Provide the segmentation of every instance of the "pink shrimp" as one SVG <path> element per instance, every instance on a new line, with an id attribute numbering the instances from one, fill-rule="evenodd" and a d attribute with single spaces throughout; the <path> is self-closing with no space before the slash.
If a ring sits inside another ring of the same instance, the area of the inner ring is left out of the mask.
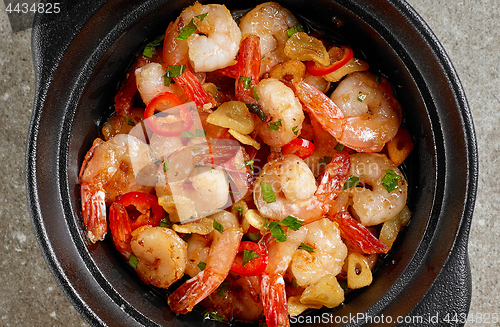
<path id="1" fill-rule="evenodd" d="M 141 169 L 153 161 L 153 156 L 149 146 L 137 138 L 126 134 L 119 134 L 106 142 L 100 139 L 96 139 L 93 145 L 86 155 L 79 174 L 79 180 L 81 193 L 82 211 L 83 220 L 90 241 L 94 243 L 99 240 L 103 240 L 107 231 L 107 224 L 106 207 L 115 201 L 118 195 L 134 191 L 148 193 L 152 190 L 152 186 L 143 185 L 137 182 L 136 176 Z"/>
<path id="2" fill-rule="evenodd" d="M 336 138 L 338 142 L 347 146 L 359 152 L 380 152 L 385 144 L 393 138 L 399 129 L 402 117 L 401 108 L 394 96 L 390 85 L 387 79 L 365 72 L 357 72 L 347 76 L 337 87 L 330 98 L 314 87 L 302 81 L 294 84 L 294 90 L 307 111 L 313 115 L 321 124 L 323 128 Z"/>
<path id="3" fill-rule="evenodd" d="M 190 312 L 196 304 L 200 302 L 217 289 L 224 280 L 228 274 L 238 250 L 239 244 L 243 234 L 239 227 L 237 219 L 232 213 L 223 211 L 212 216 L 224 227 L 222 233 L 216 230 L 212 232 L 213 241 L 210 247 L 208 258 L 205 269 L 201 271 L 195 276 L 187 281 L 173 292 L 168 299 L 168 303 L 173 312 L 184 314 Z"/>

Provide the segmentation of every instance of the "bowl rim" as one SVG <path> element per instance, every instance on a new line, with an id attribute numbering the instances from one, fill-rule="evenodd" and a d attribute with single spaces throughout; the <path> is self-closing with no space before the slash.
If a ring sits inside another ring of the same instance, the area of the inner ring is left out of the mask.
<path id="1" fill-rule="evenodd" d="M 60 251 L 54 243 L 52 234 L 63 231 L 66 227 L 73 233 L 72 238 L 79 238 L 71 221 L 67 220 L 66 225 L 59 228 L 47 226 L 43 217 L 60 211 L 67 212 L 73 210 L 64 204 L 67 196 L 64 190 L 68 186 L 64 177 L 65 168 L 61 166 L 60 159 L 67 159 L 63 153 L 59 152 L 47 163 L 42 162 L 39 157 L 42 142 L 53 142 L 55 147 L 63 147 L 68 141 L 69 135 L 52 136 L 42 128 L 48 118 L 44 116 L 48 106 L 60 100 L 54 80 L 78 58 L 78 49 L 76 45 L 86 44 L 95 45 L 95 55 L 102 56 L 107 48 L 121 33 L 120 29 L 103 30 L 97 40 L 89 40 L 88 30 L 100 22 L 92 20 L 96 12 L 101 11 L 112 12 L 118 10 L 119 0 L 113 0 L 106 3 L 102 0 L 88 0 L 85 4 L 93 3 L 92 10 L 84 10 L 85 16 L 78 25 L 70 21 L 63 22 L 69 29 L 65 32 L 68 37 L 60 46 L 61 52 L 50 52 L 41 44 L 47 40 L 47 33 L 53 33 L 57 26 L 47 20 L 47 16 L 36 15 L 32 33 L 33 57 L 36 74 L 36 86 L 34 108 L 26 148 L 26 181 L 27 195 L 32 222 L 40 248 L 52 273 L 66 295 L 87 321 L 93 325 L 107 325 L 80 294 L 81 290 L 67 276 L 66 271 L 76 267 L 70 267 L 59 259 L 57 255 Z M 478 174 L 478 154 L 472 118 L 464 92 L 455 69 L 441 44 L 422 18 L 405 1 L 387 0 L 400 13 L 428 46 L 432 53 L 432 58 L 439 66 L 449 82 L 450 90 L 453 98 L 446 100 L 455 103 L 463 127 L 465 162 L 466 170 L 465 189 L 461 183 L 462 197 L 461 217 L 454 229 L 454 237 L 441 246 L 433 233 L 429 235 L 427 247 L 419 250 L 418 262 L 428 259 L 433 255 L 428 252 L 437 244 L 445 250 L 445 255 L 433 259 L 439 263 L 440 270 L 430 272 L 435 279 L 440 273 L 442 267 L 448 262 L 450 253 L 467 241 L 474 206 Z M 87 266 L 84 262 L 92 262 L 92 256 L 83 254 L 83 260 L 74 264 L 86 274 L 86 283 L 97 284 L 105 289 L 105 294 L 99 294 L 94 290 L 88 290 L 88 295 L 104 301 L 112 301 L 115 305 L 111 310 L 116 314 L 126 311 L 130 325 L 141 324 L 150 324 L 148 319 L 132 308 L 128 308 L 121 298 L 114 296 L 111 285 L 91 266 Z M 450 195 L 445 193 L 445 189 L 454 186 L 452 169 L 450 161 L 450 149 L 447 148 L 442 157 L 437 158 L 439 167 L 437 173 L 445 179 L 446 185 L 436 185 L 436 192 L 442 191 L 444 198 Z M 42 192 L 38 187 L 45 186 L 48 181 L 56 181 L 51 190 L 63 203 L 48 209 L 45 203 L 41 203 Z M 71 97 L 62 101 L 70 101 L 76 95 L 81 94 L 85 79 L 90 75 L 73 76 L 74 86 L 70 89 Z M 386 295 L 379 305 L 389 305 L 400 295 L 400 291 Z M 123 21 L 142 14 L 143 6 L 136 6 L 134 11 L 127 13 Z M 57 128 L 63 130 L 67 128 L 66 123 L 72 120 L 71 113 L 65 113 L 65 117 Z M 404 283 L 410 283 L 422 267 L 413 267 L 417 271 L 407 275 L 408 279 Z M 414 288 L 419 300 L 428 290 Z M 440 120 L 435 126 L 437 134 L 442 133 Z M 84 72 L 89 63 L 78 63 Z M 375 307 L 370 311 L 375 314 L 384 308 Z M 437 215 L 442 206 L 437 205 L 433 213 Z M 144 6 L 156 2 L 148 1 Z M 63 64 L 66 59 L 69 63 Z"/>

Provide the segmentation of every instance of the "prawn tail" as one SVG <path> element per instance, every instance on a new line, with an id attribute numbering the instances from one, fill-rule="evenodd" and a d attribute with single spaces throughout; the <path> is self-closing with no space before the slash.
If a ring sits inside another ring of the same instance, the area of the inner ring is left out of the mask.
<path id="1" fill-rule="evenodd" d="M 117 250 L 128 260 L 129 260 L 131 252 L 132 252 L 130 243 L 132 236 L 132 230 L 128 214 L 126 210 L 122 205 L 115 202 L 111 206 L 109 210 L 109 225 L 112 236 L 113 242 Z"/>
<path id="2" fill-rule="evenodd" d="M 107 232 L 106 204 L 105 203 L 105 194 L 102 189 L 94 190 L 97 189 L 86 184 L 82 184 L 81 187 L 82 215 L 88 238 L 93 243 L 104 240 Z"/>
<path id="3" fill-rule="evenodd" d="M 351 216 L 348 212 L 344 210 L 338 213 L 330 219 L 338 223 L 341 236 L 355 246 L 362 250 L 365 254 L 386 253 L 390 250 L 390 249 L 364 226 Z"/>
<path id="4" fill-rule="evenodd" d="M 316 194 L 320 201 L 325 207 L 325 212 L 329 212 L 330 207 L 334 205 L 334 201 L 336 200 L 349 176 L 351 166 L 350 157 L 348 153 L 344 151 L 338 151 L 332 158 L 331 162 L 326 167 L 319 179 L 320 182 L 317 189 Z"/>
<path id="5" fill-rule="evenodd" d="M 240 53 L 238 57 L 235 90 L 236 99 L 245 103 L 258 104 L 253 94 L 253 89 L 259 80 L 261 62 L 260 41 L 260 37 L 255 35 L 251 35 L 242 41 L 240 49 Z"/>
<path id="6" fill-rule="evenodd" d="M 315 87 L 303 81 L 301 81 L 293 84 L 293 88 L 297 97 L 298 97 L 304 108 L 304 110 L 313 115 L 316 120 L 320 123 L 324 130 L 328 131 L 333 136 L 339 139 L 342 134 L 344 126 L 344 115 L 340 108 L 326 95 Z"/>
<path id="7" fill-rule="evenodd" d="M 282 275 L 271 276 L 267 274 L 263 274 L 261 277 L 261 299 L 266 319 L 267 326 L 272 327 L 286 327 L 290 326 L 288 315 L 288 310 L 286 293 L 284 280 Z"/>
<path id="8" fill-rule="evenodd" d="M 187 281 L 174 291 L 168 298 L 168 304 L 173 312 L 181 314 L 186 314 L 192 310 L 194 306 L 211 294 L 222 282 L 225 278 L 218 278 L 214 276 L 210 268 L 206 268 L 195 276 Z"/>
<path id="9" fill-rule="evenodd" d="M 215 107 L 217 104 L 214 98 L 204 89 L 202 85 L 190 69 L 186 67 L 186 69 L 181 75 L 177 77 L 173 77 L 175 83 L 179 85 L 186 94 L 195 102 L 197 106 L 201 107 L 205 110 Z"/>

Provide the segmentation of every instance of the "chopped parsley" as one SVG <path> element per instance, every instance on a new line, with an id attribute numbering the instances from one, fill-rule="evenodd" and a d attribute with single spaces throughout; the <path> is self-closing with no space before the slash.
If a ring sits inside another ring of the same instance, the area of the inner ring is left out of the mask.
<path id="1" fill-rule="evenodd" d="M 191 19 L 189 23 L 185 26 L 180 29 L 179 34 L 176 39 L 179 40 L 185 40 L 189 38 L 192 34 L 196 32 L 197 28 L 197 26 L 194 20 L 195 19 Z M 205 18 L 208 13 L 206 13 L 195 16 L 197 18 L 201 21 Z"/>
<path id="2" fill-rule="evenodd" d="M 186 137 L 190 138 L 195 137 L 195 134 L 191 133 L 193 132 L 187 131 L 181 131 L 181 135 L 184 137 Z"/>
<path id="3" fill-rule="evenodd" d="M 126 121 L 127 125 L 131 126 L 135 126 L 136 124 L 132 118 L 127 116 L 126 119 Z"/>
<path id="4" fill-rule="evenodd" d="M 149 43 L 146 45 L 143 51 L 143 55 L 149 58 L 152 58 L 154 48 L 164 40 L 165 35 L 162 35 Z"/>
<path id="5" fill-rule="evenodd" d="M 297 137 L 298 133 L 298 126 L 294 126 L 293 128 L 292 126 L 292 130 L 295 136 L 296 135 Z"/>
<path id="6" fill-rule="evenodd" d="M 205 137 L 206 135 L 206 130 L 204 129 L 205 130 L 196 129 L 195 133 L 196 135 L 196 137 Z"/>
<path id="7" fill-rule="evenodd" d="M 287 226 L 291 229 L 294 230 L 298 230 L 303 225 L 301 220 L 300 220 L 295 217 L 291 216 L 288 216 L 278 223 L 281 225 Z"/>
<path id="8" fill-rule="evenodd" d="M 160 227 L 171 228 L 173 224 L 172 223 L 169 219 L 170 218 L 166 217 L 161 220 L 160 221 L 158 226 Z"/>
<path id="9" fill-rule="evenodd" d="M 239 207 L 234 207 L 233 206 L 232 211 L 237 211 L 239 216 L 242 216 L 243 214 L 243 209 Z"/>
<path id="10" fill-rule="evenodd" d="M 172 77 L 178 77 L 182 75 L 186 69 L 187 65 L 171 65 L 173 66 L 168 66 L 165 73 L 163 77 L 164 79 L 164 85 L 168 87 L 172 81 Z"/>
<path id="11" fill-rule="evenodd" d="M 221 322 L 223 321 L 223 317 L 219 315 L 217 315 L 217 313 L 213 311 L 208 311 L 203 314 L 204 319 L 211 319 L 216 321 Z"/>
<path id="12" fill-rule="evenodd" d="M 279 242 L 285 242 L 287 238 L 285 233 L 282 228 L 277 222 L 273 221 L 267 225 L 267 227 L 270 231 L 272 236 Z"/>
<path id="13" fill-rule="evenodd" d="M 200 261 L 197 266 L 202 272 L 206 267 L 206 263 L 201 261 Z"/>
<path id="14" fill-rule="evenodd" d="M 302 242 L 301 243 L 298 248 L 299 249 L 305 250 L 306 251 L 312 253 L 315 251 L 314 248 L 309 245 Z"/>
<path id="15" fill-rule="evenodd" d="M 271 203 L 276 202 L 276 197 L 274 192 L 271 186 L 267 183 L 261 181 L 260 183 L 262 192 L 263 200 L 267 202 L 267 203 Z"/>
<path id="16" fill-rule="evenodd" d="M 169 162 L 165 159 L 165 161 L 163 163 L 163 171 L 166 173 L 170 168 Z"/>
<path id="17" fill-rule="evenodd" d="M 359 177 L 352 175 L 346 180 L 346 181 L 343 186 L 342 190 L 345 190 L 350 188 L 359 184 Z"/>
<path id="18" fill-rule="evenodd" d="M 250 89 L 251 87 L 251 78 L 242 76 L 240 76 L 238 82 L 239 83 L 243 82 L 243 87 L 246 89 Z"/>
<path id="19" fill-rule="evenodd" d="M 288 29 L 287 32 L 288 37 L 290 37 L 294 34 L 298 32 L 304 32 L 304 30 L 301 24 L 298 24 Z"/>
<path id="20" fill-rule="evenodd" d="M 333 148 L 337 151 L 341 151 L 343 150 L 345 146 L 342 144 L 339 143 Z"/>
<path id="21" fill-rule="evenodd" d="M 137 265 L 139 261 L 137 257 L 132 253 L 131 252 L 128 263 L 133 269 L 136 269 L 137 267 Z"/>
<path id="22" fill-rule="evenodd" d="M 368 96 L 361 91 L 359 91 L 357 98 L 357 99 L 359 102 L 363 102 L 366 98 Z"/>
<path id="23" fill-rule="evenodd" d="M 256 101 L 259 101 L 259 97 L 258 95 L 255 87 L 252 88 L 253 97 L 254 97 Z"/>
<path id="24" fill-rule="evenodd" d="M 220 232 L 221 233 L 223 233 L 224 228 L 223 227 L 221 224 L 214 219 L 213 222 L 213 228 Z"/>
<path id="25" fill-rule="evenodd" d="M 269 223 L 267 219 L 266 220 L 264 228 L 268 228 L 272 236 L 279 242 L 283 242 L 287 240 L 286 234 L 283 230 L 281 226 L 288 226 L 288 228 L 294 230 L 298 230 L 302 225 L 302 221 L 292 216 L 289 216 L 279 222 L 273 221 Z"/>
<path id="26" fill-rule="evenodd" d="M 279 130 L 279 126 L 280 127 L 282 126 L 281 119 L 279 119 L 279 120 L 273 123 L 270 123 L 269 126 L 269 130 L 271 131 L 275 131 L 275 132 Z"/>
<path id="27" fill-rule="evenodd" d="M 248 233 L 247 236 L 248 236 L 250 240 L 254 241 L 258 241 L 260 238 L 260 233 L 256 233 L 258 232 L 254 233 Z"/>
<path id="28" fill-rule="evenodd" d="M 383 186 L 389 193 L 398 188 L 398 180 L 402 179 L 402 177 L 396 174 L 393 170 L 389 169 L 384 172 L 386 173 L 382 180 L 382 184 Z"/>
<path id="29" fill-rule="evenodd" d="M 249 250 L 244 249 L 243 254 L 243 259 L 242 266 L 245 267 L 245 266 L 250 260 L 259 258 L 260 256 L 258 253 L 253 250 L 247 251 Z"/>

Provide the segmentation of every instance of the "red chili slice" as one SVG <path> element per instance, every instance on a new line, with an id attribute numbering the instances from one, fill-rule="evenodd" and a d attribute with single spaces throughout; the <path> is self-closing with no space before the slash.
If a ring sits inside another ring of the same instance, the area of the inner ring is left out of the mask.
<path id="1" fill-rule="evenodd" d="M 296 155 L 302 159 L 306 159 L 308 157 L 312 155 L 315 147 L 313 143 L 307 140 L 300 138 L 298 138 L 293 140 L 284 146 L 282 147 L 282 151 L 283 155 L 292 154 Z"/>
<path id="2" fill-rule="evenodd" d="M 343 51 L 342 57 L 333 62 L 328 66 L 322 66 L 318 64 L 313 61 L 308 61 L 306 64 L 306 68 L 308 73 L 314 76 L 321 76 L 326 75 L 340 68 L 346 64 L 351 60 L 353 56 L 353 52 L 351 48 L 347 46 L 342 46 L 338 47 Z"/>
<path id="3" fill-rule="evenodd" d="M 268 262 L 268 255 L 266 247 L 262 244 L 248 241 L 242 241 L 239 246 L 238 253 L 235 258 L 232 265 L 231 270 L 237 273 L 242 276 L 252 276 L 259 275 L 264 272 L 267 266 Z M 251 259 L 243 265 L 243 255 L 245 250 L 251 252 L 249 251 L 253 251 L 259 256 Z"/>
<path id="4" fill-rule="evenodd" d="M 149 128 L 156 134 L 164 136 L 177 136 L 181 135 L 182 131 L 188 131 L 193 124 L 194 120 L 188 109 L 184 106 L 176 95 L 170 92 L 163 92 L 158 95 L 149 102 L 145 110 L 144 115 L 145 120 Z M 179 107 L 179 113 L 176 121 L 166 121 L 161 117 L 157 117 L 156 113 L 177 106 Z"/>
<path id="5" fill-rule="evenodd" d="M 115 247 L 128 261 L 131 251 L 130 241 L 132 231 L 140 227 L 147 225 L 157 226 L 166 215 L 165 211 L 158 203 L 157 197 L 151 194 L 138 192 L 130 192 L 123 195 L 111 205 L 109 217 L 109 226 L 112 234 Z"/>

